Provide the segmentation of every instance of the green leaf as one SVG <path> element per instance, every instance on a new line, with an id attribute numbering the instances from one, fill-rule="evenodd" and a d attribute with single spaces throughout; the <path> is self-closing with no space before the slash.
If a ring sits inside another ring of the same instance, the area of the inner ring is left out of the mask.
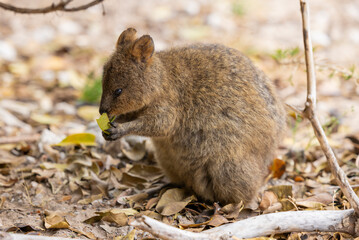
<path id="1" fill-rule="evenodd" d="M 106 130 L 110 128 L 109 123 L 114 121 L 115 120 L 115 116 L 111 118 L 111 121 L 108 117 L 107 113 L 103 113 L 100 117 L 99 119 L 96 119 L 97 123 L 101 130 L 107 134 L 109 134 Z"/>
<path id="2" fill-rule="evenodd" d="M 105 133 L 109 133 L 106 131 L 104 131 L 110 128 L 108 123 L 111 121 L 109 119 L 107 113 L 103 113 L 100 117 L 99 119 L 96 119 L 97 123 L 101 130 L 105 132 Z"/>
<path id="3" fill-rule="evenodd" d="M 68 136 L 59 143 L 58 144 L 54 144 L 54 146 L 62 146 L 77 145 L 94 146 L 96 146 L 95 137 L 95 135 L 88 133 L 81 133 L 77 134 L 73 134 Z"/>

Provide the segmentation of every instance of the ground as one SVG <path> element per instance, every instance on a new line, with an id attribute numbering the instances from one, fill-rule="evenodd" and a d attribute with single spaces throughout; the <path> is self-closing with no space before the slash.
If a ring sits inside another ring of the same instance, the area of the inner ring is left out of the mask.
<path id="1" fill-rule="evenodd" d="M 299 2 L 282 0 L 265 1 L 231 0 L 136 1 L 106 0 L 104 4 L 76 13 L 54 13 L 43 15 L 22 15 L 0 10 L 0 230 L 41 235 L 98 239 L 110 239 L 123 237 L 140 239 L 152 236 L 127 225 L 128 221 L 138 214 L 144 214 L 172 225 L 192 231 L 199 231 L 254 215 L 278 211 L 317 209 L 345 209 L 351 207 L 331 177 L 329 168 L 308 122 L 288 111 L 288 128 L 262 192 L 251 206 L 232 205 L 220 206 L 200 202 L 179 188 L 160 188 L 167 182 L 153 159 L 153 149 L 147 138 L 129 137 L 111 144 L 105 143 L 95 120 L 98 116 L 98 99 L 101 92 L 100 82 L 103 63 L 110 54 L 120 33 L 128 27 L 135 27 L 139 35 L 149 34 L 154 38 L 156 50 L 197 42 L 220 43 L 239 49 L 250 57 L 274 82 L 280 95 L 287 104 L 303 108 L 306 94 L 306 79 Z M 317 74 L 318 110 L 319 116 L 342 167 L 357 192 L 359 178 L 359 93 L 357 68 L 359 51 L 359 1 L 318 1 L 310 1 L 312 34 Z M 287 233 L 273 238 L 352 238 L 348 235 L 335 233 Z M 49 1 L 3 1 L 25 7 L 45 7 Z M 60 146 L 54 146 L 66 137 L 79 133 L 90 133 L 96 136 L 95 140 L 88 134 Z M 77 0 L 74 5 L 87 1 Z"/>

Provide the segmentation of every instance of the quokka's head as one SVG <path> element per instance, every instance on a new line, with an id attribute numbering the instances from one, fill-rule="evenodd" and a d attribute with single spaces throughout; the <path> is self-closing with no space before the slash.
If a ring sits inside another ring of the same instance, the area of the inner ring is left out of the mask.
<path id="1" fill-rule="evenodd" d="M 102 84 L 103 91 L 99 110 L 101 114 L 106 112 L 111 117 L 121 115 L 138 111 L 144 108 L 154 100 L 157 90 L 156 83 L 161 79 L 156 79 L 156 75 L 153 71 L 154 49 L 154 43 L 152 38 L 148 35 L 144 35 L 140 38 L 136 38 L 136 30 L 132 28 L 127 28 L 119 37 L 116 45 L 116 49 L 108 61 L 104 66 Z"/>

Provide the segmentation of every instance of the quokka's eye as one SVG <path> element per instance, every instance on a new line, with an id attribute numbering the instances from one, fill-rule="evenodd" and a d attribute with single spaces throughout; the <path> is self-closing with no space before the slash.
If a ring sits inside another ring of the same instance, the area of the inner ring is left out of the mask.
<path id="1" fill-rule="evenodd" d="M 114 96 L 117 97 L 121 95 L 122 91 L 122 89 L 120 88 L 116 89 L 114 92 Z"/>

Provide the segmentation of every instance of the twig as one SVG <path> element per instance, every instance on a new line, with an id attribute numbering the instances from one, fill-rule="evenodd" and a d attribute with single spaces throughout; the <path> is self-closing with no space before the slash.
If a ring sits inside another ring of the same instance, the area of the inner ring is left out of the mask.
<path id="1" fill-rule="evenodd" d="M 359 217 L 359 199 L 351 187 L 348 181 L 344 172 L 340 167 L 334 154 L 334 153 L 329 144 L 327 138 L 323 129 L 316 114 L 316 81 L 314 64 L 312 46 L 310 35 L 309 20 L 309 11 L 306 0 L 300 0 L 301 12 L 302 16 L 303 32 L 303 37 L 304 43 L 306 64 L 307 70 L 307 99 L 305 104 L 305 108 L 303 112 L 303 116 L 307 118 L 311 122 L 316 136 L 326 157 L 329 162 L 332 173 L 341 189 L 353 208 L 355 212 Z"/>
<path id="2" fill-rule="evenodd" d="M 0 232 L 0 239 L 7 240 L 80 240 L 80 238 L 67 238 L 57 237 L 45 236 L 41 236 L 26 234 L 18 234 L 14 233 Z"/>
<path id="3" fill-rule="evenodd" d="M 330 63 L 316 62 L 315 67 L 315 68 L 320 70 L 324 69 L 328 71 L 332 71 L 336 73 L 339 73 L 343 75 L 352 75 L 353 73 L 353 72 L 345 68 L 333 65 Z M 282 61 L 278 63 L 281 65 L 304 65 L 306 64 L 305 61 L 299 60 L 290 60 L 286 61 Z M 357 79 L 356 75 L 352 77 L 355 79 Z"/>
<path id="4" fill-rule="evenodd" d="M 72 12 L 83 10 L 98 4 L 104 1 L 105 0 L 94 0 L 86 4 L 75 7 L 67 7 L 69 3 L 70 3 L 74 0 L 62 0 L 58 3 L 53 3 L 49 6 L 42 8 L 25 8 L 17 7 L 13 5 L 0 2 L 0 8 L 17 13 L 26 14 L 43 14 L 53 12 L 55 11 Z"/>
<path id="5" fill-rule="evenodd" d="M 314 63 L 313 57 L 312 44 L 310 36 L 309 19 L 309 11 L 306 4 L 306 0 L 300 0 L 301 11 L 302 17 L 303 37 L 305 53 L 305 57 L 307 78 L 308 83 L 307 86 L 307 99 L 305 104 L 305 108 L 303 112 L 304 116 L 308 116 L 308 112 L 314 112 L 316 108 L 316 81 Z"/>
<path id="6" fill-rule="evenodd" d="M 353 235 L 358 234 L 355 221 L 355 214 L 352 208 L 351 210 L 315 211 L 297 211 L 273 213 L 257 216 L 233 223 L 224 225 L 198 233 L 193 233 L 176 228 L 145 216 L 141 216 L 128 224 L 149 232 L 158 237 L 164 239 L 186 239 L 190 240 L 199 239 L 227 239 L 233 236 L 237 238 L 251 238 L 275 234 L 291 232 L 312 232 L 316 231 L 329 232 L 344 232 Z"/>
<path id="7" fill-rule="evenodd" d="M 326 63 L 317 62 L 315 63 L 315 67 L 317 70 L 321 70 L 332 71 L 333 73 L 337 73 L 342 74 L 340 75 L 344 77 L 347 76 L 351 76 L 349 77 L 358 81 L 359 79 L 359 77 L 353 74 L 355 72 L 342 67 L 331 65 L 329 62 L 328 64 Z M 281 61 L 277 64 L 284 65 L 305 65 L 305 61 L 294 59 L 296 60 L 290 59 L 292 60 L 285 61 Z"/>
<path id="8" fill-rule="evenodd" d="M 302 113 L 303 115 L 302 111 L 295 106 L 289 104 L 285 104 L 285 105 L 287 109 L 292 111 L 302 117 Z"/>
<path id="9" fill-rule="evenodd" d="M 9 144 L 23 142 L 34 142 L 39 140 L 40 139 L 40 135 L 38 134 L 34 134 L 36 135 L 25 135 L 6 137 L 0 137 L 0 144 Z"/>

